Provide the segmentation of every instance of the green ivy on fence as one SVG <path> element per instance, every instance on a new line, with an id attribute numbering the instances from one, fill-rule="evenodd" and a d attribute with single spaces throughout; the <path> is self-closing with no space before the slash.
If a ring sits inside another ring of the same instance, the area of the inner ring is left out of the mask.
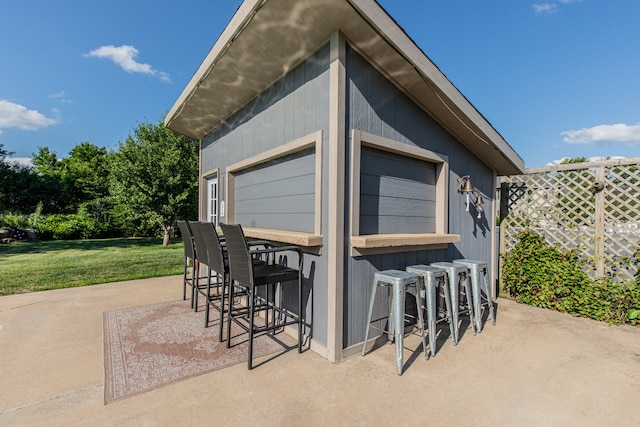
<path id="1" fill-rule="evenodd" d="M 601 280 L 593 281 L 583 270 L 584 261 L 573 251 L 561 251 L 558 247 L 549 244 L 538 234 L 530 230 L 526 230 L 517 235 L 518 241 L 504 257 L 502 272 L 505 289 L 516 301 L 538 307 L 548 308 L 578 316 L 616 324 L 628 323 L 634 325 L 640 324 L 640 275 L 636 276 L 635 281 L 618 282 L 607 278 Z M 633 262 L 640 263 L 640 250 L 635 253 Z"/>

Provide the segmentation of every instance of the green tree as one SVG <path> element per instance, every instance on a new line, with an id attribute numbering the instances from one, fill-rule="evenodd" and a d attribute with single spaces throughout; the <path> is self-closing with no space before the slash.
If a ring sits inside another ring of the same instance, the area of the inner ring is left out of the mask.
<path id="1" fill-rule="evenodd" d="M 165 128 L 162 122 L 156 124 L 145 122 L 138 125 L 133 135 L 129 135 L 125 141 L 119 143 L 118 150 L 111 155 L 110 170 L 110 192 L 114 202 L 116 212 L 127 221 L 143 227 L 150 224 L 159 227 L 163 234 L 163 246 L 167 245 L 177 219 L 194 217 L 197 210 L 198 144 L 193 140 Z"/>
<path id="2" fill-rule="evenodd" d="M 6 213 L 10 212 L 18 214 L 27 214 L 33 211 L 40 198 L 41 185 L 39 177 L 29 167 L 7 160 L 7 156 L 14 154 L 6 150 L 2 144 L 0 144 L 0 213 Z"/>
<path id="3" fill-rule="evenodd" d="M 566 158 L 561 161 L 560 164 L 573 164 L 578 163 L 589 162 L 589 159 L 585 157 L 576 157 L 574 158 Z"/>
<path id="4" fill-rule="evenodd" d="M 88 142 L 83 142 L 78 144 L 69 152 L 69 156 L 62 160 L 62 178 L 67 189 L 68 203 L 75 209 L 84 203 L 91 202 L 104 199 L 109 193 L 109 186 L 108 181 L 109 171 L 107 165 L 108 154 L 106 148 L 102 147 L 98 147 Z"/>
<path id="5" fill-rule="evenodd" d="M 41 147 L 39 145 L 37 153 L 32 153 L 31 161 L 33 165 L 33 172 L 37 177 L 33 190 L 36 201 L 31 208 L 32 213 L 38 202 L 42 203 L 42 213 L 70 213 L 74 211 L 73 206 L 70 206 L 69 199 L 68 183 L 64 176 L 64 164 L 58 157 L 56 151 L 51 151 L 47 146 Z"/>
<path id="6" fill-rule="evenodd" d="M 51 175 L 60 174 L 63 167 L 62 162 L 58 159 L 56 151 L 52 151 L 46 146 L 42 147 L 38 146 L 38 153 L 32 153 L 32 163 L 36 172 L 42 175 Z"/>
<path id="7" fill-rule="evenodd" d="M 3 161 L 0 167 L 0 212 L 11 212 L 19 214 L 26 214 L 30 212 L 32 207 L 36 206 L 37 177 L 32 174 L 28 167 L 14 163 L 7 164 Z"/>
<path id="8" fill-rule="evenodd" d="M 0 213 L 7 211 L 11 203 L 10 187 L 12 188 L 14 180 L 14 171 L 13 173 L 14 166 L 5 159 L 12 154 L 5 149 L 3 144 L 0 144 Z"/>
<path id="9" fill-rule="evenodd" d="M 82 142 L 74 147 L 66 158 L 58 158 L 57 153 L 46 147 L 38 147 L 38 152 L 32 155 L 34 170 L 38 177 L 39 198 L 46 213 L 74 213 L 85 204 L 104 204 L 105 200 L 109 193 L 107 160 L 108 154 L 105 148 L 96 146 L 87 142 Z"/>

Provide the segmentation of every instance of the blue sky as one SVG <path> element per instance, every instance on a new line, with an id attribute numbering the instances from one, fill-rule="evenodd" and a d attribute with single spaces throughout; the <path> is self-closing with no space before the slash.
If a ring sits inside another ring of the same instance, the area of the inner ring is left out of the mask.
<path id="1" fill-rule="evenodd" d="M 527 167 L 541 166 L 565 157 L 640 157 L 640 2 L 636 0 L 457 0 L 437 1 L 415 0 L 378 0 L 449 79 L 490 122 L 525 161 Z M 0 0 L 0 8 L 3 18 L 0 28 L 0 143 L 16 157 L 29 157 L 41 146 L 47 146 L 62 158 L 77 144 L 85 141 L 113 149 L 143 121 L 157 121 L 169 110 L 237 8 L 241 0 L 184 0 L 180 2 L 161 0 L 112 0 L 104 2 L 32 0 Z"/>

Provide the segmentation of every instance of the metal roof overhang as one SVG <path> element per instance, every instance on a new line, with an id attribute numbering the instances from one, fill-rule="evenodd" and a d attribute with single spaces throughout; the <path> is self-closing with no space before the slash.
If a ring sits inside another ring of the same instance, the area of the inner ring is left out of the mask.
<path id="1" fill-rule="evenodd" d="M 463 144 L 500 175 L 518 174 L 524 170 L 524 162 L 492 126 L 454 86 L 375 0 L 245 0 L 238 10 L 165 118 L 165 125 L 172 130 L 196 139 L 203 137 L 327 42 L 334 32 L 340 30 L 353 46 Z"/>

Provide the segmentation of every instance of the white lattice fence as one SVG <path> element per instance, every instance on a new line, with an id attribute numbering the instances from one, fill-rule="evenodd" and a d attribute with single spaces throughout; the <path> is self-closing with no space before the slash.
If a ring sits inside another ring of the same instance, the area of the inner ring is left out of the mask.
<path id="1" fill-rule="evenodd" d="M 501 177 L 500 191 L 501 199 L 500 212 L 501 256 L 510 250 L 517 241 L 517 235 L 526 228 L 534 229 L 550 243 L 558 244 L 564 249 L 576 249 L 587 261 L 588 272 L 593 278 L 611 277 L 623 280 L 632 278 L 638 273 L 633 256 L 640 248 L 640 202 L 639 198 L 640 174 L 640 158 L 581 163 L 529 169 L 522 175 Z"/>

